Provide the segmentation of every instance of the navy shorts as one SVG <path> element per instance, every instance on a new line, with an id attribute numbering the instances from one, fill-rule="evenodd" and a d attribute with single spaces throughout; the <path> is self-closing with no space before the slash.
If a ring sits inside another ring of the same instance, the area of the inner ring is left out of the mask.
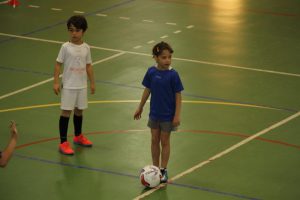
<path id="1" fill-rule="evenodd" d="M 149 118 L 147 126 L 152 129 L 159 129 L 164 132 L 169 132 L 178 130 L 176 129 L 178 128 L 174 126 L 172 122 L 173 121 L 164 121 L 154 120 L 150 118 Z"/>

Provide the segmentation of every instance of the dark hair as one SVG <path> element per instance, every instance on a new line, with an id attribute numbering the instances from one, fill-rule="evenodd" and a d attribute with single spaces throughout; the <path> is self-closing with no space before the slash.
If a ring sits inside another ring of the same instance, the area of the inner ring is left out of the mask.
<path id="1" fill-rule="evenodd" d="M 86 31 L 88 27 L 87 22 L 84 16 L 80 15 L 75 15 L 71 17 L 70 17 L 67 22 L 67 25 L 68 29 L 69 29 L 71 25 L 72 25 L 78 29 L 82 29 L 84 33 Z"/>
<path id="2" fill-rule="evenodd" d="M 157 44 L 153 47 L 152 52 L 153 56 L 157 56 L 161 55 L 164 50 L 168 50 L 171 54 L 172 53 L 174 52 L 171 46 L 167 43 L 162 41 L 163 42 L 161 42 Z"/>

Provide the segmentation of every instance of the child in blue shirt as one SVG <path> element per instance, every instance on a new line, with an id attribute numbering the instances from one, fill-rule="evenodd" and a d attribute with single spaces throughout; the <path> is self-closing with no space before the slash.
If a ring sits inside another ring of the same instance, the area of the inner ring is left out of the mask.
<path id="1" fill-rule="evenodd" d="M 157 64 L 149 68 L 148 69 L 145 75 L 142 83 L 145 88 L 139 105 L 134 115 L 134 119 L 139 120 L 143 111 L 143 107 L 151 93 L 150 106 L 150 110 L 148 126 L 151 130 L 152 139 L 151 140 L 151 149 L 153 166 L 154 165 L 161 168 L 162 175 L 161 182 L 164 183 L 168 182 L 167 166 L 170 154 L 170 135 L 171 131 L 175 131 L 180 124 L 181 101 L 181 91 L 184 89 L 178 73 L 170 66 L 172 57 L 173 50 L 169 44 L 164 42 L 160 42 L 153 47 L 152 54 Z M 161 163 L 159 162 L 161 157 Z"/>

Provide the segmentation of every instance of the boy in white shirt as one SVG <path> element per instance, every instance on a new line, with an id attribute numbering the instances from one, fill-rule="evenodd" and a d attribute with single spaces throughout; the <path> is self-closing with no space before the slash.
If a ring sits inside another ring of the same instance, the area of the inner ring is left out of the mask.
<path id="1" fill-rule="evenodd" d="M 87 77 L 89 77 L 91 94 L 95 94 L 95 86 L 94 75 L 92 65 L 91 54 L 89 45 L 82 40 L 84 34 L 88 27 L 86 19 L 80 15 L 75 15 L 70 18 L 67 23 L 68 31 L 70 35 L 70 41 L 63 44 L 57 58 L 54 73 L 54 83 L 53 88 L 56 95 L 60 93 L 60 88 L 62 88 L 61 95 L 61 110 L 62 110 L 59 122 L 60 138 L 61 141 L 59 146 L 59 150 L 62 154 L 69 155 L 73 155 L 74 152 L 67 140 L 67 134 L 69 119 L 73 109 L 74 111 L 73 121 L 74 125 L 75 135 L 73 139 L 74 143 L 82 146 L 91 147 L 93 143 L 87 139 L 82 133 L 83 110 L 88 107 L 87 92 Z M 62 65 L 63 65 L 63 71 L 62 84 L 59 83 L 59 76 Z"/>

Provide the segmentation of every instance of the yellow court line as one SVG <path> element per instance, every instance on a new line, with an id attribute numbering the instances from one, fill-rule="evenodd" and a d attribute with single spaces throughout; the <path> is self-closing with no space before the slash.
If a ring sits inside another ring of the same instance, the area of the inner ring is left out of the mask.
<path id="1" fill-rule="evenodd" d="M 205 104 L 220 105 L 231 106 L 244 107 L 257 108 L 275 110 L 280 110 L 282 109 L 268 107 L 264 106 L 253 105 L 249 104 L 233 103 L 226 102 L 208 101 L 200 101 L 186 100 L 181 101 L 184 103 L 193 104 Z M 11 108 L 5 109 L 0 110 L 0 113 L 17 111 L 24 110 L 29 110 L 38 108 L 42 108 L 58 106 L 61 104 L 59 103 L 53 103 L 51 104 L 45 104 L 28 106 Z M 122 103 L 138 103 L 141 101 L 139 100 L 100 100 L 98 101 L 90 101 L 87 103 L 92 104 L 103 104 Z"/>
<path id="2" fill-rule="evenodd" d="M 276 108 L 275 108 L 264 106 L 254 105 L 250 104 L 234 103 L 226 102 L 210 101 L 196 101 L 184 100 L 183 103 L 201 104 L 208 104 L 221 105 L 234 106 L 245 107 L 258 108 L 267 109 L 276 110 L 280 110 L 282 109 Z"/>

